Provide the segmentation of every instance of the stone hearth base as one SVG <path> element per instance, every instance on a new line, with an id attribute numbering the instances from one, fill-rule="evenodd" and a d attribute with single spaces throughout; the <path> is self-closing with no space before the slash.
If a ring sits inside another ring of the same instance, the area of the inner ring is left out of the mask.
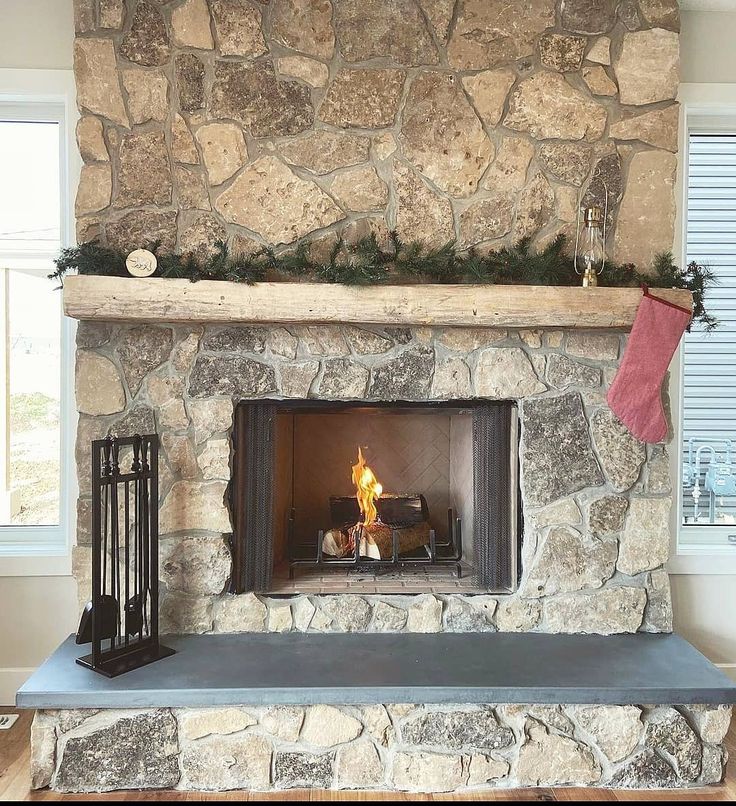
<path id="1" fill-rule="evenodd" d="M 50 786 L 61 793 L 134 789 L 239 790 L 265 791 L 298 788 L 390 790 L 417 792 L 445 792 L 487 788 L 571 785 L 631 788 L 677 788 L 716 784 L 722 780 L 727 756 L 722 744 L 730 723 L 731 707 L 698 706 L 668 707 L 577 705 L 470 705 L 430 706 L 391 704 L 337 708 L 329 705 L 199 709 L 38 711 L 32 728 L 32 781 L 35 789 Z"/>

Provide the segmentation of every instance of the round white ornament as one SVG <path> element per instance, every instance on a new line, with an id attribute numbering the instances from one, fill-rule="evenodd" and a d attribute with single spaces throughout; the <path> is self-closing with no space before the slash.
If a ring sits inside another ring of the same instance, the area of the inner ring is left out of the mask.
<path id="1" fill-rule="evenodd" d="M 157 261 L 156 257 L 151 251 L 143 249 L 138 249 L 133 251 L 127 256 L 126 263 L 126 267 L 129 273 L 135 277 L 149 277 L 154 273 L 157 267 Z"/>

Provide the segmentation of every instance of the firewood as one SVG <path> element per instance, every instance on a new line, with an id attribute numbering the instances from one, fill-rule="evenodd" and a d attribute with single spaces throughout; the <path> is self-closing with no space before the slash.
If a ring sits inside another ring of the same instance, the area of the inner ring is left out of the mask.
<path id="1" fill-rule="evenodd" d="M 429 521 L 429 513 L 426 499 L 421 495 L 395 495 L 385 494 L 375 500 L 379 520 L 386 525 L 406 526 Z M 330 501 L 330 514 L 333 528 L 341 528 L 354 525 L 362 519 L 356 497 L 331 496 Z"/>
<path id="2" fill-rule="evenodd" d="M 430 524 L 425 521 L 404 527 L 399 527 L 394 530 L 398 533 L 398 547 L 399 555 L 413 551 L 429 543 L 430 533 Z M 363 528 L 366 535 L 377 545 L 382 559 L 391 559 L 393 555 L 393 549 L 392 528 L 384 523 L 377 521 Z"/>

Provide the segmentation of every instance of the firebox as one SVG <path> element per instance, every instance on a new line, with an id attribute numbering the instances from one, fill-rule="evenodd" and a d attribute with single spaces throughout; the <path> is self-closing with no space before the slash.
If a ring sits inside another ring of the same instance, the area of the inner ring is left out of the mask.
<path id="1" fill-rule="evenodd" d="M 286 593 L 367 589 L 372 592 L 471 591 L 512 592 L 519 580 L 521 520 L 518 463 L 518 417 L 515 403 L 480 401 L 384 402 L 268 399 L 242 402 L 235 408 L 234 451 L 231 502 L 234 524 L 234 591 Z"/>

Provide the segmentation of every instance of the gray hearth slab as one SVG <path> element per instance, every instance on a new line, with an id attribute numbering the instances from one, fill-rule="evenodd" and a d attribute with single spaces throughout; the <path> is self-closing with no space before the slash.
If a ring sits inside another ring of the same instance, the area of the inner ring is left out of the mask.
<path id="1" fill-rule="evenodd" d="M 181 707 L 276 704 L 467 703 L 599 704 L 735 704 L 736 685 L 683 638 L 676 635 L 635 635 L 599 636 L 495 633 L 491 634 L 246 634 L 167 636 L 162 640 L 178 654 L 110 680 L 75 663 L 76 658 L 89 652 L 69 638 L 23 685 L 17 695 L 17 707 L 43 709 Z"/>

